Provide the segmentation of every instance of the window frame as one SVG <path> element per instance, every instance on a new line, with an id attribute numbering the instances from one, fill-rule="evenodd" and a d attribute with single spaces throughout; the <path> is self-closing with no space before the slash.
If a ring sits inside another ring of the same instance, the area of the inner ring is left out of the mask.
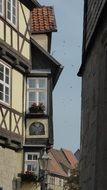
<path id="1" fill-rule="evenodd" d="M 37 167 L 36 168 L 40 167 L 39 166 L 38 161 L 39 155 L 40 157 L 39 153 L 35 152 L 37 153 L 33 152 L 25 152 L 25 159 L 24 172 L 25 172 L 29 171 L 27 168 L 28 165 L 34 166 L 36 163 Z M 36 159 L 32 160 L 34 159 L 30 160 L 28 159 L 28 155 L 37 156 L 37 159 Z M 31 172 L 36 172 L 37 168 L 35 171 L 31 170 L 30 171 Z"/>
<path id="2" fill-rule="evenodd" d="M 9 106 L 10 105 L 10 91 L 11 85 L 10 87 L 11 75 L 11 69 L 8 65 L 4 63 L 0 60 L 0 64 L 4 67 L 3 76 L 4 74 L 3 81 L 0 79 L 0 84 L 4 85 L 3 86 L 3 100 L 0 99 L 0 103 L 1 102 Z M 5 81 L 6 77 L 6 67 L 9 71 L 9 75 L 8 76 L 9 80 L 9 84 L 8 85 Z M 7 102 L 6 103 L 5 96 L 6 96 L 5 87 L 7 87 L 9 91 L 8 95 L 9 101 Z M 1 90 L 0 92 L 2 92 Z"/>
<path id="3" fill-rule="evenodd" d="M 15 12 L 16 14 L 16 22 L 14 25 L 13 18 L 13 10 L 12 12 L 13 4 L 13 0 L 10 0 L 10 19 L 8 17 L 8 2 L 9 0 L 7 0 L 6 5 L 6 18 L 9 23 L 16 28 L 17 26 L 17 17 L 18 13 L 17 8 L 18 4 L 17 0 L 15 0 L 16 4 L 15 10 L 17 11 Z"/>
<path id="4" fill-rule="evenodd" d="M 46 95 L 44 102 L 41 103 L 44 103 L 45 107 L 45 109 L 44 113 L 47 113 L 47 103 L 48 89 L 47 90 L 48 84 L 48 78 L 46 77 L 28 77 L 27 80 L 27 112 L 29 112 L 29 108 L 30 108 L 29 104 L 30 101 L 31 102 L 30 100 L 29 102 L 29 91 L 30 92 L 35 92 L 35 97 L 36 97 L 36 94 L 37 96 L 37 98 L 35 98 L 35 99 L 34 102 L 32 101 L 32 105 L 34 103 L 36 102 L 38 106 L 39 102 L 40 104 L 39 97 L 39 93 L 41 92 L 45 92 L 45 97 Z M 33 88 L 30 88 L 29 85 L 29 79 L 32 79 L 36 81 L 34 82 L 37 82 L 38 89 L 37 87 Z M 44 79 L 45 81 L 45 87 L 43 88 L 39 88 L 39 79 Z"/>
<path id="5" fill-rule="evenodd" d="M 0 12 L 0 16 L 3 16 L 4 14 L 4 7 L 3 0 L 1 0 L 2 2 L 2 12 Z"/>

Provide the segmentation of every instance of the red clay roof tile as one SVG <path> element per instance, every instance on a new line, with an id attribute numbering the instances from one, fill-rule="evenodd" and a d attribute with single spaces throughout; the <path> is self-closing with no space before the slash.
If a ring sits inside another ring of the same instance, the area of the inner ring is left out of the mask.
<path id="1" fill-rule="evenodd" d="M 45 6 L 38 8 L 34 8 L 31 13 L 31 32 L 34 33 L 41 33 L 52 32 L 57 31 L 54 12 L 53 9 L 53 7 L 50 7 Z"/>
<path id="2" fill-rule="evenodd" d="M 72 153 L 73 152 L 65 149 L 61 149 L 62 151 L 65 155 L 70 164 L 71 164 L 72 168 L 75 168 L 78 163 L 78 161 L 74 154 Z"/>

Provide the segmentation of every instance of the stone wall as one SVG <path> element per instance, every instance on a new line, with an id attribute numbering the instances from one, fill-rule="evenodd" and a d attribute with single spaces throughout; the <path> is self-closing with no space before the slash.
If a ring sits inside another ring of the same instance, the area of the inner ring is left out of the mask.
<path id="1" fill-rule="evenodd" d="M 3 187 L 3 190 L 13 190 L 12 183 L 13 179 L 16 178 L 18 173 L 21 173 L 22 169 L 22 152 L 16 152 L 13 150 L 5 148 L 0 147 L 0 187 Z"/>

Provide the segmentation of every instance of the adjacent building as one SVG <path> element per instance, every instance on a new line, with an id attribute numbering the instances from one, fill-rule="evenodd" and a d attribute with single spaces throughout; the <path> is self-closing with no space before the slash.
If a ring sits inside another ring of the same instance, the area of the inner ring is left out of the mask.
<path id="1" fill-rule="evenodd" d="M 72 168 L 73 169 L 77 166 L 78 162 L 78 161 L 75 156 L 72 152 L 72 151 L 65 149 L 59 149 L 61 150 L 55 149 L 50 149 L 49 154 L 50 159 L 49 162 L 48 167 L 47 184 L 47 189 L 52 190 L 63 190 L 64 188 L 64 186 L 66 182 L 67 178 L 69 178 L 72 172 Z"/>
<path id="2" fill-rule="evenodd" d="M 107 140 L 106 136 L 107 132 L 107 108 L 106 110 L 107 104 L 107 10 L 107 1 L 103 0 L 99 1 L 85 0 L 84 3 L 84 20 L 83 43 L 83 48 L 82 63 L 78 75 L 82 77 L 82 96 L 81 119 L 81 137 L 80 160 L 80 182 L 81 190 L 103 190 L 107 188 L 107 177 L 106 173 L 107 169 L 107 153 L 106 149 L 107 145 Z"/>
<path id="3" fill-rule="evenodd" d="M 38 165 L 38 158 L 44 153 L 44 148 L 49 149 L 53 146 L 53 123 L 52 92 L 57 82 L 63 67 L 50 55 L 51 47 L 51 40 L 52 32 L 57 31 L 53 7 L 49 7 L 41 6 L 37 1 L 31 0 L 0 0 L 0 190 L 14 190 L 25 189 L 26 184 L 22 183 L 21 175 L 27 172 L 34 172 L 36 176 L 39 170 Z M 31 184 L 30 189 L 35 184 Z M 36 185 L 33 189 L 37 189 Z"/>

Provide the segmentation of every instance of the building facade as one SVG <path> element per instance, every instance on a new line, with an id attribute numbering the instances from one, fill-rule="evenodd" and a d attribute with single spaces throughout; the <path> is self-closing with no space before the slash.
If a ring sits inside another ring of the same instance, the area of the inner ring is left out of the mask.
<path id="1" fill-rule="evenodd" d="M 107 177 L 106 173 L 107 167 L 107 155 L 106 146 L 107 142 L 106 137 L 107 113 L 106 109 L 107 103 L 107 64 L 106 66 L 107 58 L 107 15 L 106 11 L 107 7 L 107 0 L 97 1 L 93 1 L 89 0 L 84 2 L 84 20 L 83 43 L 83 48 L 82 63 L 78 75 L 82 77 L 82 96 L 81 119 L 81 137 L 80 160 L 80 185 L 82 190 L 102 190 L 106 189 L 107 185 Z"/>
<path id="2" fill-rule="evenodd" d="M 63 67 L 50 55 L 52 32 L 56 32 L 56 26 L 54 12 L 52 7 L 42 7 L 37 1 L 29 0 L 0 0 L 0 76 L 0 158 L 0 186 L 1 190 L 14 190 L 25 189 L 26 183 L 23 182 L 22 175 L 32 171 L 37 176 L 39 171 L 38 162 L 38 158 L 43 154 L 44 148 L 47 150 L 53 145 L 53 130 L 52 97 L 52 92 L 57 82 Z M 31 179 L 30 188 L 34 185 Z M 35 189 L 37 188 L 35 184 Z"/>

